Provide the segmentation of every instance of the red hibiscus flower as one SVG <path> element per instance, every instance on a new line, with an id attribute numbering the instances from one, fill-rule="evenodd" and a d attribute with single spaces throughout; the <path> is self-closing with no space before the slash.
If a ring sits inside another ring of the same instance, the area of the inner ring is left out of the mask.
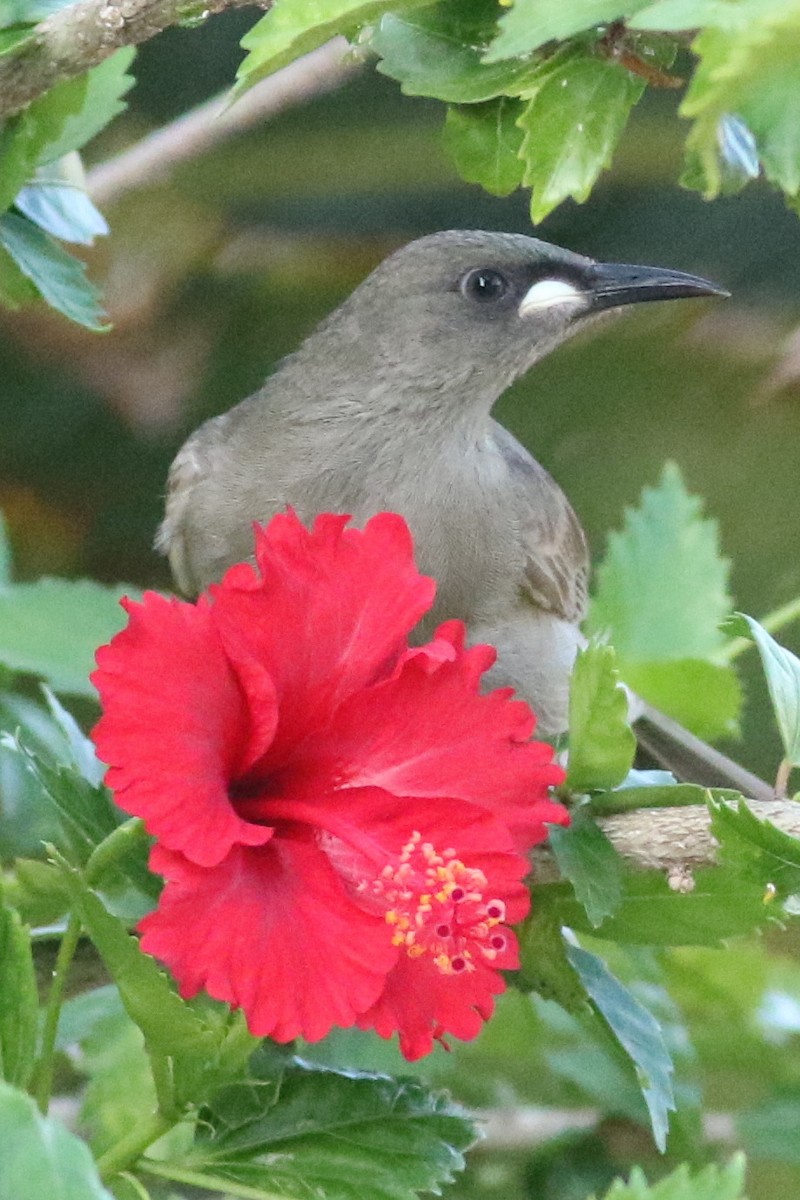
<path id="1" fill-rule="evenodd" d="M 495 658 L 490 646 L 465 647 L 461 622 L 443 624 L 428 646 L 408 648 L 407 635 L 432 604 L 435 584 L 415 570 L 409 530 L 400 516 L 381 513 L 361 531 L 346 527 L 348 518 L 323 514 L 309 532 L 290 511 L 256 532 L 256 566 L 237 565 L 196 605 L 148 593 L 140 604 L 125 600 L 129 625 L 98 653 L 94 677 L 105 710 L 94 735 L 119 806 L 142 819 L 155 839 L 150 866 L 168 880 L 157 909 L 142 920 L 142 946 L 169 966 L 186 998 L 201 990 L 244 1010 L 253 1034 L 319 1040 L 335 1025 L 372 1028 L 385 1037 L 399 1031 L 403 1054 L 416 1059 L 447 1033 L 463 1038 L 475 1036 L 504 985 L 498 970 L 518 966 L 513 925 L 528 912 L 525 851 L 546 836 L 545 822 L 565 823 L 565 809 L 549 800 L 547 789 L 564 778 L 548 746 L 530 740 L 535 718 L 508 690 L 479 694 L 480 677 Z"/>

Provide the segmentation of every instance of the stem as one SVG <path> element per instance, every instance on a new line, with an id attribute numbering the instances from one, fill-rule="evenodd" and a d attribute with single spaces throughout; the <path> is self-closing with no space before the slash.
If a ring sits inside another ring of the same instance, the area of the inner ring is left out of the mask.
<path id="1" fill-rule="evenodd" d="M 143 822 L 138 818 L 130 818 L 116 828 L 94 849 L 87 862 L 84 871 L 84 876 L 87 884 L 92 887 L 100 880 L 107 869 L 126 853 L 129 848 L 146 835 Z"/>
<path id="2" fill-rule="evenodd" d="M 201 1170 L 197 1171 L 184 1168 L 172 1163 L 155 1161 L 147 1159 L 139 1163 L 139 1169 L 158 1177 L 208 1190 L 214 1190 L 244 1200 L 285 1200 L 285 1193 L 266 1192 L 260 1187 L 254 1187 L 236 1182 L 227 1178 L 209 1174 Z"/>
<path id="3" fill-rule="evenodd" d="M 157 1111 L 148 1115 L 125 1136 L 98 1159 L 97 1166 L 101 1179 L 106 1181 L 135 1163 L 146 1149 L 176 1125 L 179 1118 L 166 1116 Z"/>
<path id="4" fill-rule="evenodd" d="M 760 619 L 760 623 L 767 632 L 774 634 L 792 622 L 800 618 L 800 596 L 784 605 L 770 612 Z M 754 641 L 748 637 L 738 637 L 731 640 L 716 656 L 721 663 L 728 663 L 732 661 L 747 649 L 754 647 Z"/>
<path id="5" fill-rule="evenodd" d="M 594 817 L 625 813 L 645 809 L 649 810 L 691 807 L 698 807 L 698 802 L 696 785 L 685 785 L 677 784 L 664 789 L 662 798 L 643 803 L 649 789 L 631 788 L 623 792 L 612 792 L 592 798 L 587 805 L 587 811 Z"/>
<path id="6" fill-rule="evenodd" d="M 58 953 L 46 1006 L 39 1054 L 34 1072 L 32 1089 L 41 1112 L 47 1114 L 52 1090 L 55 1046 L 59 1020 L 64 998 L 67 975 L 80 938 L 81 924 L 78 916 L 71 914 Z M 88 859 L 85 869 L 85 878 L 89 884 L 96 883 L 110 866 L 126 853 L 132 843 L 144 835 L 144 825 L 138 818 L 132 818 L 119 826 L 96 847 Z"/>
<path id="7" fill-rule="evenodd" d="M 165 1115 L 170 1114 L 179 1119 L 182 1114 L 176 1112 L 173 1077 L 171 1063 L 168 1057 L 160 1054 L 150 1053 L 149 1057 L 152 1075 L 155 1087 L 158 1112 Z"/>
<path id="8" fill-rule="evenodd" d="M 72 915 L 61 943 L 53 973 L 53 979 L 45 1011 L 40 1052 L 33 1077 L 33 1093 L 43 1115 L 48 1112 L 53 1080 L 55 1043 L 67 976 L 80 937 L 81 925 L 78 916 Z"/>

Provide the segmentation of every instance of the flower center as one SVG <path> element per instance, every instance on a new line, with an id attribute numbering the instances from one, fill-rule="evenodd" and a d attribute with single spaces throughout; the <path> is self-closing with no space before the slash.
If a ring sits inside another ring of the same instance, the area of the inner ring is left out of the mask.
<path id="1" fill-rule="evenodd" d="M 500 899 L 485 899 L 487 879 L 481 870 L 465 866 L 451 847 L 439 852 L 416 831 L 402 849 L 396 863 L 385 866 L 376 879 L 359 882 L 357 891 L 372 904 L 377 901 L 385 911 L 385 920 L 393 929 L 393 944 L 404 947 L 409 957 L 414 958 L 429 954 L 441 974 L 452 975 L 474 970 L 480 958 L 491 962 L 507 945 L 507 937 L 498 927 L 505 918 L 505 905 Z"/>

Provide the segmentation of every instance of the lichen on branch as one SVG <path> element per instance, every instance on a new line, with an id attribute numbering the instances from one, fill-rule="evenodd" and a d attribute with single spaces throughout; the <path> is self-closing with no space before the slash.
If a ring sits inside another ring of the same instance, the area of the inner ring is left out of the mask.
<path id="1" fill-rule="evenodd" d="M 17 49 L 0 58 L 0 118 L 12 116 L 57 83 L 76 76 L 101 62 L 121 47 L 140 44 L 168 27 L 228 9 L 251 6 L 254 0 L 205 0 L 201 5 L 183 0 L 80 0 L 43 20 Z M 268 8 L 268 2 L 258 7 Z"/>

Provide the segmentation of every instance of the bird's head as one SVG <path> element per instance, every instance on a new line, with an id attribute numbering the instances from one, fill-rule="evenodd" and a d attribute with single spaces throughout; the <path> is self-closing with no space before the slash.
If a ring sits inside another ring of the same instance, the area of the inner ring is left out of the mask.
<path id="1" fill-rule="evenodd" d="M 423 404 L 435 396 L 475 396 L 489 406 L 517 378 L 595 315 L 638 302 L 727 294 L 724 289 L 704 279 L 670 269 L 602 263 L 523 235 L 476 231 L 448 231 L 426 236 L 404 247 L 381 263 L 326 325 L 328 332 L 342 341 L 341 350 L 359 359 L 368 354 L 375 372 L 397 381 L 404 378 Z"/>

